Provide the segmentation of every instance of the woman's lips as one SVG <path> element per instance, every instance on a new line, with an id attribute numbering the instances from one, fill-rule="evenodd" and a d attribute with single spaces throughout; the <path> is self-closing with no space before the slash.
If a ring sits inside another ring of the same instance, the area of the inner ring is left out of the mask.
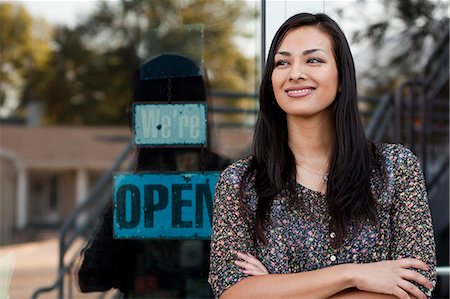
<path id="1" fill-rule="evenodd" d="M 293 88 L 286 90 L 288 96 L 295 97 L 302 97 L 310 94 L 316 89 L 311 87 L 310 87 L 307 87 L 303 88 Z"/>

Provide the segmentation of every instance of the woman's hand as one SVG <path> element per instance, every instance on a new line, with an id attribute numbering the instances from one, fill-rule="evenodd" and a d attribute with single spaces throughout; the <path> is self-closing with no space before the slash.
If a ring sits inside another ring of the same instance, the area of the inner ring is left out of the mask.
<path id="1" fill-rule="evenodd" d="M 238 252 L 237 251 L 237 255 L 240 260 L 236 260 L 235 263 L 238 266 L 242 268 L 242 272 L 248 275 L 252 275 L 254 276 L 261 275 L 265 275 L 269 274 L 266 268 L 257 258 L 252 255 L 248 253 L 246 254 Z"/>
<path id="2" fill-rule="evenodd" d="M 413 298 L 424 299 L 428 298 L 420 290 L 420 289 L 409 281 L 413 281 L 429 289 L 433 288 L 432 284 L 426 277 L 419 273 L 408 268 L 421 269 L 427 271 L 428 267 L 425 263 L 417 259 L 409 258 L 404 259 L 383 261 L 379 262 L 360 264 L 350 264 L 355 287 L 359 290 L 374 293 L 393 295 L 402 299 L 409 299 Z M 236 260 L 235 264 L 242 268 L 242 272 L 249 275 L 265 275 L 269 274 L 265 266 L 255 257 L 249 253 L 245 254 L 237 251 L 237 255 L 240 260 Z"/>
<path id="3" fill-rule="evenodd" d="M 413 281 L 431 290 L 433 287 L 431 282 L 426 277 L 419 273 L 408 268 L 412 268 L 421 269 L 426 271 L 429 270 L 427 265 L 423 262 L 417 259 L 409 258 L 404 259 L 392 260 L 362 264 L 353 264 L 357 268 L 352 268 L 355 270 L 353 275 L 356 289 L 365 291 L 379 293 L 390 294 L 402 299 L 407 299 L 411 298 L 411 295 L 421 299 L 426 299 L 425 294 L 416 286 L 409 281 Z"/>

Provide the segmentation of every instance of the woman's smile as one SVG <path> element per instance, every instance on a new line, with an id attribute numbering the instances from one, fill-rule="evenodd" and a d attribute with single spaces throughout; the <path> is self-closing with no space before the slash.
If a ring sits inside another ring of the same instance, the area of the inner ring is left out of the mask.
<path id="1" fill-rule="evenodd" d="M 306 86 L 304 87 L 291 87 L 286 89 L 286 93 L 287 93 L 289 97 L 297 98 L 301 97 L 305 97 L 311 94 L 316 89 L 313 87 Z"/>

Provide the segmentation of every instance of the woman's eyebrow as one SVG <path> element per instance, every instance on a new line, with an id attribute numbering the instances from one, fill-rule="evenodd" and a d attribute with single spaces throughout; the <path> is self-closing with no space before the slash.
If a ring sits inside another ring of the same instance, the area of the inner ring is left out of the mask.
<path id="1" fill-rule="evenodd" d="M 324 51 L 322 52 L 326 53 L 328 52 L 323 49 L 319 48 L 314 48 L 316 49 L 308 49 L 303 51 L 302 55 L 304 56 L 309 55 L 317 51 Z M 291 52 L 287 51 L 277 51 L 275 55 L 292 56 Z"/>
<path id="2" fill-rule="evenodd" d="M 292 55 L 290 52 L 286 51 L 278 51 L 280 52 L 276 52 L 275 55 L 292 56 Z"/>
<path id="3" fill-rule="evenodd" d="M 310 49 L 303 51 L 303 56 L 305 56 L 313 53 L 317 51 L 322 51 L 326 53 L 327 53 L 324 49 L 318 48 L 314 49 Z"/>

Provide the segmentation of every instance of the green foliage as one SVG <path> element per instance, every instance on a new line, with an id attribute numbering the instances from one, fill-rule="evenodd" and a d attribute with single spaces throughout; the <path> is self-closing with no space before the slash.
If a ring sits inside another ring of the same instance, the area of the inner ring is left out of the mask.
<path id="1" fill-rule="evenodd" d="M 182 49 L 184 53 L 200 62 L 204 61 L 209 77 L 211 87 L 232 90 L 247 91 L 248 87 L 244 84 L 252 71 L 251 61 L 238 52 L 232 38 L 239 34 L 235 24 L 242 17 L 249 17 L 244 4 L 240 1 L 235 2 L 211 0 L 181 1 L 176 0 L 165 1 L 122 1 L 117 8 L 104 3 L 100 4 L 99 9 L 75 29 L 81 43 L 90 54 L 82 54 L 85 58 L 89 56 L 89 60 L 84 59 L 86 75 L 76 77 L 78 83 L 87 82 L 78 93 L 78 98 L 70 104 L 71 112 L 67 120 L 60 118 L 52 121 L 74 122 L 76 117 L 81 118 L 83 123 L 121 123 L 126 122 L 124 111 L 132 99 L 132 74 L 140 65 L 155 54 Z M 194 28 L 203 27 L 203 37 L 185 29 L 190 27 Z M 158 35 L 157 43 L 151 35 Z M 59 113 L 51 113 L 51 115 L 62 115 Z M 94 95 L 102 95 L 96 99 Z M 73 114 L 74 109 L 77 113 Z"/>
<path id="2" fill-rule="evenodd" d="M 23 91 L 26 85 L 28 80 L 33 73 L 41 73 L 46 66 L 51 53 L 50 44 L 52 30 L 44 21 L 33 19 L 22 6 L 14 5 L 10 3 L 0 3 L 0 103 L 0 107 L 5 106 L 5 102 L 12 100 L 7 98 L 7 94 L 13 95 L 12 101 L 16 102 L 20 100 L 20 95 Z M 14 103 L 8 103 L 8 105 L 17 105 Z"/>
<path id="3" fill-rule="evenodd" d="M 37 24 L 26 11 L 23 7 L 13 5 L 9 3 L 0 3 L 0 36 L 1 40 L 0 47 L 2 66 L 7 63 L 16 68 L 23 68 L 35 62 L 41 64 L 45 61 L 46 55 L 41 51 L 37 51 L 34 47 L 36 43 L 39 43 L 39 50 L 41 50 L 41 40 L 37 38 L 33 35 L 33 26 Z M 5 79 L 4 74 L 2 72 L 2 79 Z M 44 52 L 48 52 L 48 49 L 44 48 Z"/>
<path id="4" fill-rule="evenodd" d="M 253 77 L 255 66 L 254 60 L 241 53 L 235 43 L 236 38 L 247 33 L 241 29 L 245 22 L 254 19 L 255 13 L 246 6 L 245 1 L 207 0 L 181 0 L 147 1 L 134 0 L 115 3 L 101 1 L 96 9 L 74 28 L 69 28 L 62 26 L 54 28 L 53 50 L 44 69 L 33 69 L 26 78 L 27 84 L 24 94 L 33 98 L 39 98 L 45 102 L 46 123 L 86 124 L 121 124 L 129 122 L 125 112 L 132 99 L 133 75 L 140 65 L 156 54 L 162 52 L 172 52 L 182 49 L 184 53 L 201 62 L 206 70 L 208 83 L 211 88 L 224 89 L 231 91 L 252 92 L 255 85 L 249 83 Z M 151 35 L 158 37 L 157 43 Z"/>

